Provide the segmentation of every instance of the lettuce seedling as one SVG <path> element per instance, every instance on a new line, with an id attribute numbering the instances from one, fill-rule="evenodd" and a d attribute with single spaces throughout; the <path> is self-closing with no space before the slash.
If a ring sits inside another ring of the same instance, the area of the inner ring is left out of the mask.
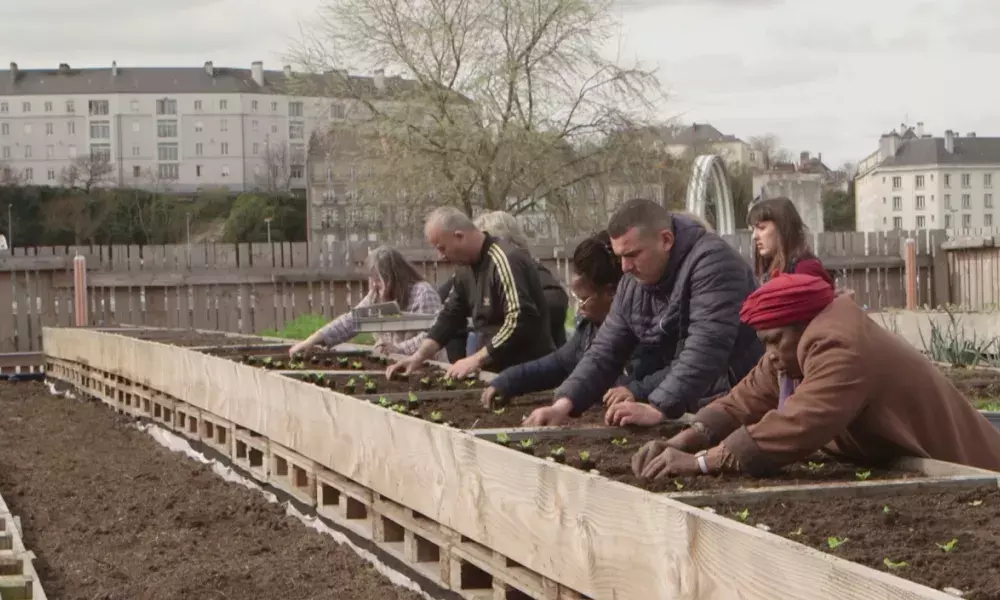
<path id="1" fill-rule="evenodd" d="M 944 544 L 940 543 L 936 544 L 942 551 L 948 553 L 955 549 L 958 543 L 958 539 L 955 538 Z"/>
<path id="2" fill-rule="evenodd" d="M 826 541 L 829 548 L 831 549 L 835 549 L 841 545 L 842 545 L 848 541 L 848 538 L 828 537 Z"/>
<path id="3" fill-rule="evenodd" d="M 795 530 L 796 531 L 789 532 L 789 534 L 788 535 L 793 537 L 800 536 L 804 533 L 801 527 L 800 527 Z"/>
<path id="4" fill-rule="evenodd" d="M 379 405 L 386 408 L 390 407 L 392 403 L 384 396 L 380 396 L 379 400 L 378 401 Z"/>
<path id="5" fill-rule="evenodd" d="M 400 404 L 395 404 L 389 409 L 391 410 L 398 413 L 402 414 L 406 412 L 406 408 L 404 405 Z"/>
<path id="6" fill-rule="evenodd" d="M 865 471 L 858 471 L 855 473 L 857 480 L 864 481 L 870 478 L 871 474 L 870 469 Z"/>
<path id="7" fill-rule="evenodd" d="M 495 410 L 493 410 L 493 414 L 497 416 L 502 416 L 505 412 L 505 408 L 499 408 Z"/>
<path id="8" fill-rule="evenodd" d="M 814 472 L 821 470 L 824 466 L 824 462 L 813 462 L 811 461 L 807 463 L 807 469 Z"/>
<path id="9" fill-rule="evenodd" d="M 565 463 L 565 450 L 562 446 L 550 449 L 550 457 L 556 462 L 561 464 Z"/>
<path id="10" fill-rule="evenodd" d="M 750 513 L 749 509 L 745 508 L 743 510 L 736 514 L 737 518 L 742 522 L 746 522 L 749 517 Z"/>
<path id="11" fill-rule="evenodd" d="M 616 446 L 623 447 L 627 446 L 629 440 L 625 437 L 621 438 L 617 438 L 612 440 L 611 443 Z"/>
<path id="12" fill-rule="evenodd" d="M 882 561 L 886 567 L 890 569 L 896 569 L 903 568 L 909 566 L 906 561 L 894 562 L 887 557 Z"/>
<path id="13" fill-rule="evenodd" d="M 496 443 L 503 445 L 507 445 L 511 442 L 509 435 L 502 432 L 496 435 Z"/>
<path id="14" fill-rule="evenodd" d="M 674 485 L 678 491 L 683 490 L 685 486 L 682 482 L 676 479 L 672 481 Z"/>
<path id="15" fill-rule="evenodd" d="M 984 501 L 976 499 L 968 503 L 969 505 L 970 506 L 977 507 L 982 505 Z"/>
<path id="16" fill-rule="evenodd" d="M 368 380 L 365 384 L 365 391 L 371 393 L 375 393 L 377 390 L 377 383 L 373 380 Z"/>

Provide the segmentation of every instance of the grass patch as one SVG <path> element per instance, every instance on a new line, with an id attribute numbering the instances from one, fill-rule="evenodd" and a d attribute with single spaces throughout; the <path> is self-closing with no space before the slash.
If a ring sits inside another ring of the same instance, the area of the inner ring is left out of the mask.
<path id="1" fill-rule="evenodd" d="M 284 328 L 280 330 L 265 330 L 258 333 L 263 336 L 287 339 L 302 340 L 307 338 L 320 328 L 327 324 L 328 320 L 325 316 L 308 314 L 297 317 L 297 318 L 286 324 Z M 351 340 L 351 343 L 367 345 L 374 345 L 374 338 L 372 334 L 368 333 L 361 333 Z"/>

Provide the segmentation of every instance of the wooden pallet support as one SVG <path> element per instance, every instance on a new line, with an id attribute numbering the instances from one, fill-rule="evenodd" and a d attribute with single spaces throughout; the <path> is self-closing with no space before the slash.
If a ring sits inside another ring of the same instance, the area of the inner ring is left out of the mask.
<path id="1" fill-rule="evenodd" d="M 200 429 L 201 419 L 201 411 L 189 404 L 178 401 L 175 405 L 173 430 L 184 437 L 194 441 L 201 441 Z"/>
<path id="2" fill-rule="evenodd" d="M 293 451 L 271 441 L 267 448 L 269 457 L 268 464 L 268 482 L 272 485 L 289 494 L 299 501 L 311 506 L 316 506 L 316 466 L 313 461 L 299 455 Z"/>
<path id="3" fill-rule="evenodd" d="M 153 393 L 151 400 L 151 414 L 147 415 L 151 419 L 160 426 L 171 430 L 175 430 L 176 401 L 165 394 L 157 393 Z"/>
<path id="4" fill-rule="evenodd" d="M 667 497 L 505 448 L 464 432 L 385 410 L 356 398 L 222 358 L 150 341 L 84 330 L 44 328 L 44 346 L 51 357 L 80 365 L 89 378 L 101 370 L 114 371 L 201 410 L 203 419 L 256 432 L 268 440 L 268 481 L 285 490 L 312 497 L 317 513 L 358 533 L 436 576 L 464 598 L 482 600 L 599 598 L 634 599 L 662 598 L 749 599 L 808 598 L 816 600 L 937 600 L 949 596 L 893 575 L 858 565 Z"/>
<path id="5" fill-rule="evenodd" d="M 211 447 L 228 458 L 232 458 L 233 436 L 234 426 L 230 421 L 216 416 L 206 411 L 201 411 L 199 440 L 203 443 Z"/>
<path id="6" fill-rule="evenodd" d="M 234 431 L 233 462 L 261 483 L 268 483 L 268 471 L 269 444 L 267 439 L 255 433 L 237 426 Z"/>

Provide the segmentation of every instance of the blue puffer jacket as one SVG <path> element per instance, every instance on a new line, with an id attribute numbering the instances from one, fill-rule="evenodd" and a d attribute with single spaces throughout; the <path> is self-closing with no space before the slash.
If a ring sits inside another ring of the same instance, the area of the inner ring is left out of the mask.
<path id="1" fill-rule="evenodd" d="M 503 371 L 491 384 L 503 396 L 508 398 L 530 393 L 554 389 L 565 381 L 582 358 L 596 336 L 600 325 L 585 319 L 579 319 L 574 335 L 554 352 L 535 360 L 511 367 Z M 640 348 L 628 362 L 623 373 L 618 379 L 617 385 L 627 385 L 638 398 L 647 398 L 640 393 L 647 388 L 642 381 L 666 366 L 660 354 L 654 350 Z"/>
<path id="2" fill-rule="evenodd" d="M 687 412 L 694 412 L 712 398 L 727 391 L 754 367 L 763 354 L 763 347 L 752 328 L 740 323 L 739 311 L 746 298 L 756 287 L 754 273 L 747 261 L 721 238 L 685 215 L 673 215 L 674 240 L 666 271 L 660 281 L 651 285 L 643 285 L 627 273 L 619 285 L 609 314 L 589 348 L 566 381 L 558 389 L 555 397 L 567 397 L 573 402 L 575 415 L 600 402 L 605 391 L 613 385 L 636 348 L 654 349 L 668 366 L 638 383 L 651 391 L 636 396 L 644 396 L 668 418 L 676 418 Z"/>

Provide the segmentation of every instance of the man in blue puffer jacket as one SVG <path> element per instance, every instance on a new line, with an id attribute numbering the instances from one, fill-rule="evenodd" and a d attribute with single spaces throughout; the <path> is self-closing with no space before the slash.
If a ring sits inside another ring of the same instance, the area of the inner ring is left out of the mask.
<path id="1" fill-rule="evenodd" d="M 621 257 L 624 276 L 619 285 L 609 314 L 587 351 L 568 378 L 556 391 L 554 404 L 534 410 L 525 422 L 525 426 L 562 425 L 605 398 L 609 405 L 606 420 L 609 424 L 650 426 L 697 410 L 741 380 L 754 367 L 763 354 L 763 346 L 752 329 L 740 323 L 739 312 L 744 300 L 756 287 L 755 275 L 748 262 L 721 238 L 690 217 L 672 214 L 653 201 L 638 199 L 625 202 L 611 218 L 608 229 L 615 254 Z M 642 382 L 650 387 L 647 404 L 607 394 L 637 347 L 656 348 L 669 365 Z"/>

